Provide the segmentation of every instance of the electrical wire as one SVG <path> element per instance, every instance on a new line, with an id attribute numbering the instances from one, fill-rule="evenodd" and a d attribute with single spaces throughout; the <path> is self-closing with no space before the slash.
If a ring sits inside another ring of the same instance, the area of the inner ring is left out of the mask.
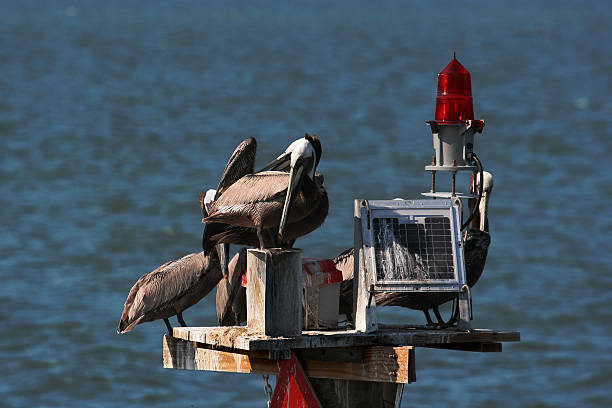
<path id="1" fill-rule="evenodd" d="M 479 172 L 480 178 L 479 188 L 478 191 L 477 200 L 469 217 L 466 222 L 461 225 L 461 231 L 467 228 L 474 217 L 479 208 L 480 203 L 483 193 L 483 188 L 484 180 L 483 182 L 484 172 L 483 167 L 481 162 L 476 154 L 477 153 L 472 152 L 471 155 L 472 160 L 476 163 Z"/>

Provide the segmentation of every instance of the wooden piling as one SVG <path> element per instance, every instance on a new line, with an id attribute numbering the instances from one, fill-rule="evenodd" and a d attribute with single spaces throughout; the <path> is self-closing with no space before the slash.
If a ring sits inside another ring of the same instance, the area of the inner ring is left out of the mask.
<path id="1" fill-rule="evenodd" d="M 251 332 L 260 332 L 268 336 L 295 336 L 301 334 L 302 326 L 302 274 L 301 249 L 273 249 L 249 249 L 247 253 L 247 326 Z"/>

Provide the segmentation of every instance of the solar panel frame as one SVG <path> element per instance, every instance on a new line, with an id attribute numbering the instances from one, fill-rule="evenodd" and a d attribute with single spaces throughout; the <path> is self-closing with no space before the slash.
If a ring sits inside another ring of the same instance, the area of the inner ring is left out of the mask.
<path id="1" fill-rule="evenodd" d="M 393 291 L 408 292 L 419 291 L 442 292 L 448 291 L 460 292 L 466 281 L 460 227 L 460 201 L 444 199 L 428 200 L 375 200 L 367 201 L 368 205 L 362 208 L 361 224 L 365 265 L 372 279 L 374 291 Z M 394 277 L 385 276 L 384 265 L 391 265 Z M 381 239 L 391 244 L 389 251 L 381 251 Z M 414 269 L 420 269 L 422 273 L 415 276 Z M 390 219 L 393 227 L 388 227 Z M 417 244 L 426 248 L 416 248 Z M 392 260 L 388 254 L 393 253 Z M 407 269 L 409 273 L 401 273 Z"/>

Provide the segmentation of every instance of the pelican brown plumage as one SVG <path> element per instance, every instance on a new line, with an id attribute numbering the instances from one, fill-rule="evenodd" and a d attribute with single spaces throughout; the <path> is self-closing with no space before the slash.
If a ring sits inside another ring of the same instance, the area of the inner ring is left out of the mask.
<path id="1" fill-rule="evenodd" d="M 302 221 L 309 225 L 312 218 L 320 219 L 322 214 L 327 214 L 327 195 L 322 186 L 315 183 L 308 177 L 304 178 L 301 189 L 290 202 L 291 209 L 288 215 L 283 219 L 286 197 L 291 175 L 285 172 L 273 171 L 266 171 L 261 173 L 247 175 L 235 183 L 218 199 L 212 205 L 210 214 L 204 222 L 221 223 L 236 226 L 254 228 L 256 232 L 260 249 L 267 248 L 274 245 L 270 237 L 265 237 L 264 228 L 279 228 L 279 241 L 283 242 L 287 241 L 287 235 L 280 227 L 283 221 L 286 226 Z"/>
<path id="2" fill-rule="evenodd" d="M 230 157 L 222 174 L 216 190 L 210 189 L 200 195 L 200 205 L 205 219 L 208 216 L 209 206 L 215 200 L 231 185 L 246 174 L 252 174 L 254 171 L 255 158 L 257 146 L 257 141 L 251 137 L 242 141 L 235 149 Z M 203 246 L 207 243 L 204 241 Z"/>
<path id="3" fill-rule="evenodd" d="M 204 218 L 208 216 L 212 203 L 226 191 L 231 185 L 244 176 L 254 172 L 254 168 L 257 143 L 255 139 L 251 137 L 242 141 L 235 149 L 227 163 L 216 190 L 210 190 L 200 195 L 200 202 Z M 205 254 L 208 255 L 216 243 L 209 238 L 213 235 L 222 231 L 227 227 L 223 224 L 207 223 L 204 229 L 202 239 L 202 246 Z M 220 244 L 216 245 L 219 255 L 223 276 L 227 277 L 228 268 L 229 244 Z"/>
<path id="4" fill-rule="evenodd" d="M 117 331 L 118 334 L 126 333 L 132 330 L 138 324 L 163 318 L 170 335 L 172 335 L 172 327 L 168 319 L 175 314 L 181 326 L 187 326 L 181 313 L 186 309 L 195 304 L 210 292 L 218 283 L 222 276 L 218 257 L 214 250 L 210 255 L 206 256 L 203 252 L 190 254 L 176 260 L 168 262 L 140 277 L 131 289 L 125 303 Z"/>
<path id="5" fill-rule="evenodd" d="M 219 325 L 236 325 L 246 321 L 246 290 L 241 285 L 241 279 L 246 269 L 246 248 L 242 248 L 233 258 L 229 265 L 229 272 L 227 278 L 222 279 L 218 285 L 216 302 Z M 271 229 L 264 230 L 264 235 L 272 242 L 274 247 L 291 247 L 296 239 L 312 231 L 322 224 L 327 214 L 328 206 L 327 194 L 320 184 L 322 191 L 322 197 L 317 206 L 313 211 L 311 216 L 302 219 L 296 222 L 288 222 L 282 243 L 277 239 Z M 226 230 L 211 237 L 212 241 L 219 243 L 235 243 L 244 245 L 257 246 L 259 242 L 255 229 L 247 227 L 235 226 L 229 226 Z M 315 183 L 323 183 L 323 176 L 318 173 L 315 176 Z"/>
<path id="6" fill-rule="evenodd" d="M 237 252 L 229 263 L 229 271 L 228 276 L 220 281 L 217 287 L 216 300 L 216 307 L 218 320 L 220 326 L 234 326 L 246 321 L 246 288 L 242 287 L 242 277 L 246 270 L 247 256 L 246 246 Z"/>
<path id="7" fill-rule="evenodd" d="M 491 173 L 483 170 L 482 196 L 479 205 L 472 222 L 472 227 L 465 232 L 464 241 L 465 245 L 464 250 L 464 254 L 466 269 L 466 279 L 469 287 L 474 286 L 482 274 L 485 264 L 491 239 L 489 229 L 488 206 L 493 187 L 493 178 Z M 471 191 L 475 192 L 480 184 L 480 173 L 477 173 L 471 187 Z"/>
<path id="8" fill-rule="evenodd" d="M 321 158 L 322 148 L 319 138 L 315 135 L 311 135 L 306 133 L 304 137 L 296 140 L 289 145 L 284 152 L 262 170 L 274 170 L 276 171 L 289 169 L 290 178 L 288 184 L 282 213 L 278 229 L 278 238 L 283 241 L 286 224 L 288 220 L 287 216 L 290 208 L 294 203 L 295 197 L 300 191 L 304 181 L 309 179 L 314 182 L 317 167 Z"/>
<path id="9" fill-rule="evenodd" d="M 212 203 L 208 217 L 204 218 L 205 223 L 222 224 L 255 229 L 260 249 L 274 246 L 276 242 L 285 242 L 289 241 L 286 229 L 288 225 L 300 222 L 310 226 L 316 225 L 313 229 L 303 228 L 302 231 L 309 232 L 320 225 L 327 215 L 328 207 L 327 195 L 322 185 L 322 177 L 319 182 L 312 181 L 322 152 L 319 138 L 307 134 L 304 138 L 297 140 L 290 145 L 282 155 L 258 173 L 245 175 L 230 186 Z M 278 229 L 277 240 L 273 237 L 267 237 L 263 230 L 271 228 Z M 268 172 L 268 168 L 281 169 L 290 168 L 289 172 L 275 170 Z M 206 238 L 212 238 L 215 234 L 205 231 Z"/>
<path id="10" fill-rule="evenodd" d="M 493 182 L 492 176 L 489 172 L 483 171 L 483 193 L 478 210 L 472 222 L 475 227 L 468 229 L 464 234 L 464 255 L 467 285 L 471 288 L 477 283 L 483 272 L 490 243 L 490 235 L 488 229 L 488 201 L 492 192 Z M 437 325 L 442 326 L 452 323 L 454 316 L 448 322 L 444 322 L 439 310 L 439 306 L 456 298 L 456 293 L 431 292 L 417 293 L 393 292 L 375 293 L 376 304 L 382 306 L 400 306 L 423 311 L 428 324 L 434 325 L 428 310 L 433 310 L 437 320 Z M 340 304 L 340 313 L 346 315 L 351 321 L 353 312 L 353 294 L 354 248 L 346 250 L 333 259 L 335 265 L 343 274 L 343 281 L 341 285 Z M 476 176 L 471 186 L 472 192 L 476 191 L 476 184 L 480 184 L 480 177 Z"/>
<path id="11" fill-rule="evenodd" d="M 257 145 L 255 139 L 249 138 L 240 143 L 236 148 L 231 156 L 221 177 L 217 190 L 209 190 L 205 193 L 201 194 L 200 201 L 206 224 L 203 234 L 203 245 L 204 253 L 210 253 L 215 244 L 219 252 L 223 276 L 217 287 L 216 306 L 220 325 L 233 325 L 242 322 L 246 317 L 245 289 L 241 287 L 241 278 L 246 266 L 246 248 L 241 249 L 228 265 L 224 266 L 223 256 L 229 253 L 229 243 L 242 244 L 257 246 L 259 242 L 255 228 L 243 227 L 214 222 L 207 218 L 219 204 L 218 200 L 223 196 L 227 189 L 248 174 L 253 174 L 256 149 Z M 291 153 L 301 149 L 302 153 L 297 156 L 313 156 L 314 147 L 309 148 L 308 144 L 317 139 L 308 135 L 304 138 L 299 139 L 291 144 L 282 155 L 269 165 L 266 169 L 279 170 L 290 170 Z M 294 233 L 298 229 L 302 235 L 309 232 L 322 223 L 327 213 L 328 204 L 326 192 L 317 208 L 319 219 L 312 217 L 306 222 L 302 220 L 295 223 L 289 223 L 285 235 L 290 238 L 301 235 Z M 265 233 L 276 243 L 276 234 L 269 229 Z M 323 179 L 320 175 L 314 179 L 322 186 Z M 221 240 L 219 236 L 229 236 L 229 239 Z"/>
<path id="12" fill-rule="evenodd" d="M 320 198 L 316 207 L 312 209 L 311 215 L 295 222 L 290 222 L 286 225 L 282 242 L 274 233 L 273 229 L 264 230 L 263 234 L 268 244 L 277 247 L 292 247 L 296 239 L 313 231 L 323 223 L 328 213 L 329 203 L 327 193 L 323 186 L 323 175 L 316 172 L 314 181 L 320 191 Z M 259 244 L 258 236 L 256 230 L 252 228 L 232 225 L 223 230 L 223 231 L 212 236 L 211 240 L 218 243 L 237 244 L 253 246 L 257 247 Z"/>

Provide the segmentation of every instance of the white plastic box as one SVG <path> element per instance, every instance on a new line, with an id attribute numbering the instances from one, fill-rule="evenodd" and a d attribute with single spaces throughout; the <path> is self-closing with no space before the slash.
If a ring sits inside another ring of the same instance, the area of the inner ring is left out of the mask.
<path id="1" fill-rule="evenodd" d="M 304 292 L 302 300 L 303 306 L 303 330 L 334 329 L 338 327 L 339 302 L 340 290 L 342 279 L 342 275 L 341 271 L 337 270 L 332 260 L 318 260 L 310 258 L 303 258 L 302 263 L 302 268 L 304 283 Z"/>

